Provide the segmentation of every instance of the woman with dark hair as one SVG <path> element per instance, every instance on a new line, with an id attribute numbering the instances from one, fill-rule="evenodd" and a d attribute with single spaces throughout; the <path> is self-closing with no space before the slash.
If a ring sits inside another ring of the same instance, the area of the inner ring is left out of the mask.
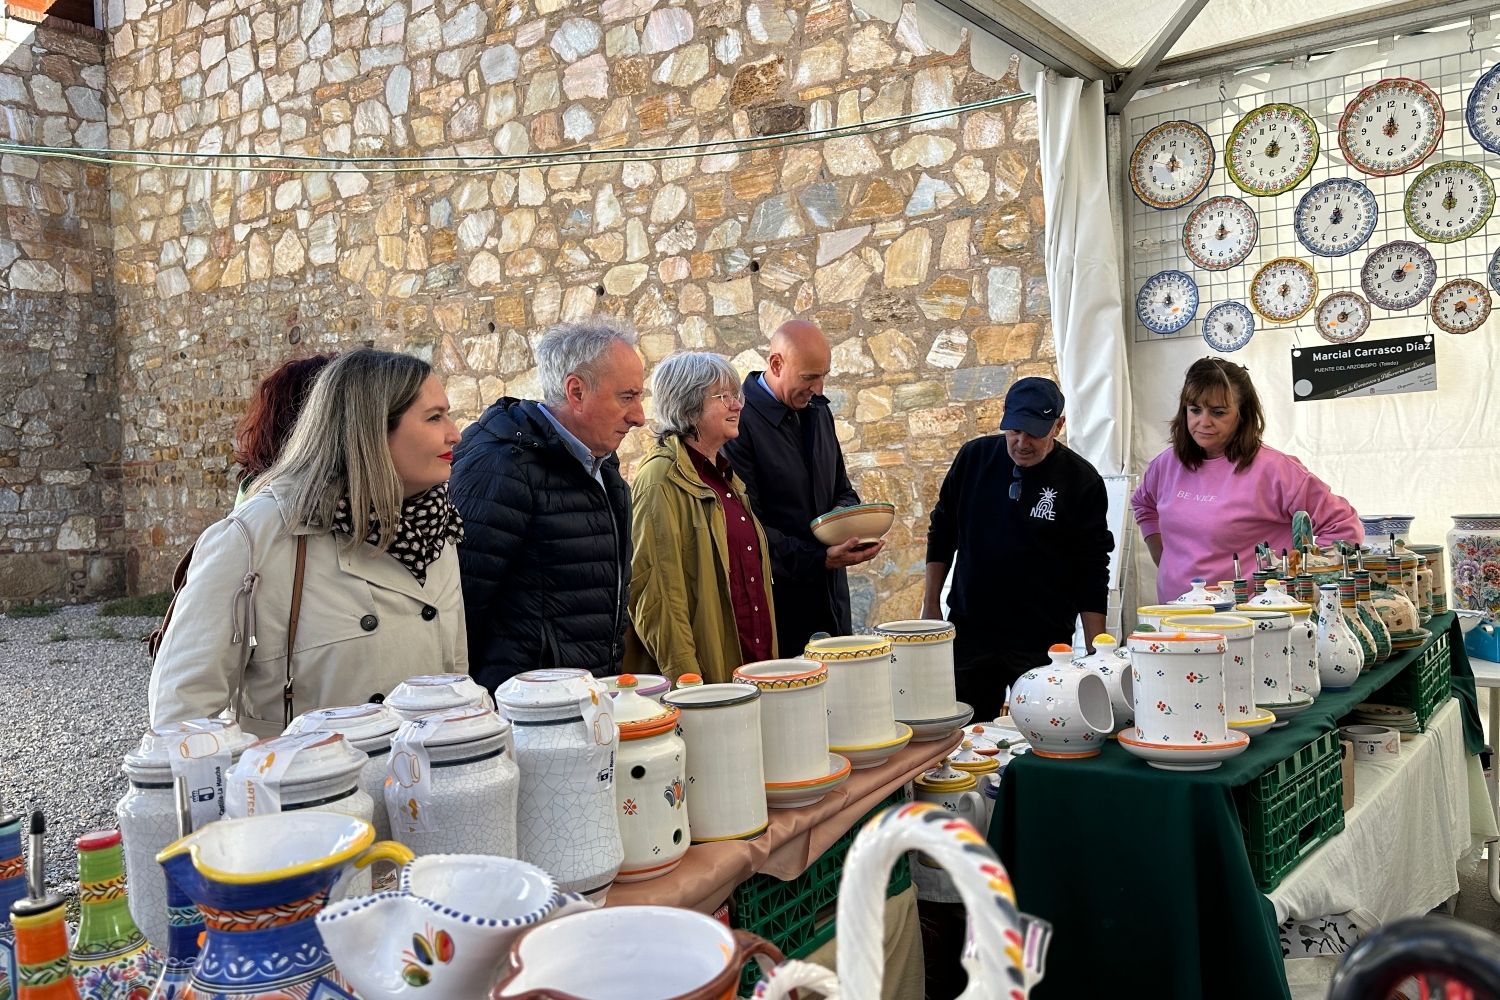
<path id="1" fill-rule="evenodd" d="M 237 508 L 249 494 L 251 484 L 274 464 L 289 436 L 316 377 L 336 355 L 318 355 L 286 361 L 264 378 L 257 388 L 249 408 L 236 426 L 234 460 L 243 470 L 235 502 Z"/>
<path id="2" fill-rule="evenodd" d="M 1231 578 L 1234 554 L 1247 559 L 1257 543 L 1268 541 L 1274 550 L 1291 546 L 1291 516 L 1300 509 L 1308 512 L 1320 542 L 1363 540 L 1363 530 L 1353 506 L 1305 468 L 1299 460 L 1264 444 L 1265 415 L 1247 368 L 1221 358 L 1211 357 L 1194 362 L 1188 369 L 1176 413 L 1170 424 L 1171 445 L 1152 461 L 1131 500 L 1135 518 L 1158 570 L 1157 597 L 1168 602 L 1188 591 L 1194 578 L 1216 581 Z"/>

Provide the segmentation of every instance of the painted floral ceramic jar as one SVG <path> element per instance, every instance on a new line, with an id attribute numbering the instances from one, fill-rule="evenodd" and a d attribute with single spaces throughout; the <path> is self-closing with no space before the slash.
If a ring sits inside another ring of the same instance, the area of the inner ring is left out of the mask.
<path id="1" fill-rule="evenodd" d="M 1318 610 L 1318 659 L 1321 684 L 1324 690 L 1342 690 L 1352 686 L 1358 678 L 1363 666 L 1363 657 L 1356 638 L 1341 614 L 1337 584 L 1322 584 L 1320 588 L 1320 602 Z"/>
<path id="2" fill-rule="evenodd" d="M 615 778 L 615 793 L 624 858 L 616 881 L 642 881 L 668 874 L 677 867 L 691 843 L 688 812 L 685 804 L 687 746 L 677 732 L 681 711 L 637 694 L 634 675 L 617 676 L 614 712 L 620 739 Z"/>
<path id="3" fill-rule="evenodd" d="M 1095 653 L 1072 660 L 1073 665 L 1094 671 L 1101 677 L 1109 691 L 1114 717 L 1114 732 L 1134 726 L 1134 713 L 1129 654 L 1120 648 L 1117 640 L 1109 634 L 1100 634 L 1094 638 Z"/>
<path id="4" fill-rule="evenodd" d="M 1282 607 L 1302 603 L 1287 593 L 1283 582 L 1276 579 L 1270 579 L 1266 581 L 1265 590 L 1251 598 L 1245 605 L 1251 607 Z"/>
<path id="5" fill-rule="evenodd" d="M 829 679 L 827 693 L 829 750 L 845 755 L 889 741 L 897 732 L 891 682 L 892 644 L 889 638 L 881 636 L 844 636 L 814 640 L 807 645 L 803 657 L 826 665 Z"/>
<path id="6" fill-rule="evenodd" d="M 174 770 L 187 775 L 195 829 L 220 818 L 224 810 L 224 781 L 234 762 L 255 739 L 237 725 L 217 719 L 201 719 L 158 727 L 144 734 L 137 747 L 124 757 L 122 769 L 130 785 L 115 807 L 123 842 L 126 876 L 129 887 L 128 905 L 133 918 L 155 948 L 164 952 L 170 941 L 166 881 L 155 855 L 178 837 L 176 802 L 173 786 Z"/>
<path id="7" fill-rule="evenodd" d="M 20 1000 L 79 1000 L 80 995 L 71 976 L 68 955 L 68 929 L 65 922 L 66 900 L 55 894 L 48 894 L 40 898 L 23 898 L 11 904 L 8 923 L 15 936 L 15 974 L 9 981 L 18 984 L 15 996 Z"/>
<path id="8" fill-rule="evenodd" d="M 318 709 L 294 718 L 285 731 L 288 735 L 315 732 L 335 732 L 341 734 L 352 747 L 366 754 L 367 759 L 359 775 L 359 786 L 374 802 L 373 822 L 379 839 L 390 839 L 390 826 L 384 805 L 384 791 L 391 740 L 403 720 L 392 708 L 383 704 L 364 705 Z"/>
<path id="9" fill-rule="evenodd" d="M 1449 604 L 1450 608 L 1485 611 L 1492 616 L 1500 616 L 1500 514 L 1453 515 L 1454 526 L 1447 534 L 1450 581 Z"/>
<path id="10" fill-rule="evenodd" d="M 1432 575 L 1430 584 L 1431 592 L 1432 614 L 1440 614 L 1446 612 L 1449 607 L 1449 587 L 1445 562 L 1446 554 L 1444 546 L 1432 544 L 1414 544 L 1408 546 L 1412 551 L 1425 558 Z"/>
<path id="11" fill-rule="evenodd" d="M 601 904 L 623 860 L 614 789 L 614 768 L 618 741 L 608 689 L 584 669 L 545 669 L 524 672 L 503 682 L 495 693 L 503 715 L 511 722 L 521 783 L 516 814 L 519 857 L 553 875 L 563 892 L 577 892 Z"/>
<path id="12" fill-rule="evenodd" d="M 441 711 L 458 708 L 474 708 L 493 709 L 495 705 L 487 690 L 466 674 L 449 674 L 421 675 L 408 678 L 393 689 L 383 702 L 404 719 L 411 719 Z"/>
<path id="13" fill-rule="evenodd" d="M 1272 643 L 1265 640 L 1257 630 L 1259 623 L 1253 618 L 1258 612 L 1237 612 L 1166 620 L 1164 631 L 1206 631 L 1222 635 L 1226 643 L 1222 664 L 1225 690 L 1225 719 L 1231 723 L 1247 721 L 1258 716 L 1257 703 L 1285 700 L 1289 691 L 1288 653 L 1284 643 L 1275 644 L 1280 657 L 1273 654 Z M 1290 617 L 1284 614 L 1263 615 L 1290 624 Z"/>
<path id="14" fill-rule="evenodd" d="M 84 1000 L 138 1000 L 150 991 L 162 967 L 162 955 L 151 946 L 131 917 L 127 905 L 122 840 L 118 829 L 85 834 L 75 841 L 79 868 L 79 925 L 68 955 L 75 984 Z"/>
<path id="15" fill-rule="evenodd" d="M 1011 716 L 1018 729 L 1025 735 L 1034 753 L 1044 757 L 1067 758 L 1091 757 L 1100 753 L 1104 741 L 1115 729 L 1109 691 L 1096 671 L 1071 665 L 1072 648 L 1060 643 L 1049 650 L 1050 664 L 1027 671 L 1012 685 Z"/>
<path id="16" fill-rule="evenodd" d="M 824 664 L 803 659 L 755 661 L 735 669 L 733 676 L 735 682 L 756 687 L 761 693 L 760 713 L 761 739 L 765 781 L 768 787 L 821 778 L 830 770 L 827 697 L 829 670 Z"/>
<path id="17" fill-rule="evenodd" d="M 768 818 L 761 736 L 761 692 L 758 687 L 740 683 L 702 685 L 673 691 L 664 696 L 664 704 L 681 710 L 680 729 L 686 746 L 687 806 L 693 843 L 755 838 L 766 830 Z"/>
<path id="18" fill-rule="evenodd" d="M 1294 700 L 1303 695 L 1315 697 L 1321 692 L 1321 683 L 1318 672 L 1316 625 L 1312 618 L 1312 606 L 1304 604 L 1285 604 L 1259 607 L 1243 605 L 1236 608 L 1235 614 L 1257 619 L 1257 613 L 1271 612 L 1284 613 L 1290 616 L 1290 623 L 1284 636 L 1288 649 L 1288 679 L 1293 697 L 1284 700 Z"/>
<path id="19" fill-rule="evenodd" d="M 1230 738 L 1225 709 L 1226 689 L 1224 676 L 1227 642 L 1222 632 L 1198 631 L 1133 633 L 1126 641 L 1131 656 L 1137 735 L 1143 742 L 1168 745 L 1219 744 Z"/>
<path id="20" fill-rule="evenodd" d="M 964 818 L 981 830 L 989 829 L 984 799 L 978 790 L 979 780 L 974 774 L 954 768 L 946 757 L 939 767 L 924 772 L 912 780 L 913 800 L 930 803 Z M 921 861 L 931 867 L 937 867 L 936 863 L 924 857 Z"/>
<path id="21" fill-rule="evenodd" d="M 956 629 L 951 623 L 939 620 L 902 620 L 882 623 L 876 627 L 876 634 L 889 638 L 891 645 L 893 707 L 895 719 L 908 723 L 949 718 L 958 713 L 953 656 Z"/>
<path id="22" fill-rule="evenodd" d="M 517 852 L 517 809 L 521 778 L 510 748 L 511 726 L 495 712 L 479 706 L 446 710 L 403 723 L 393 738 L 382 799 L 395 838 L 419 855 L 442 854 L 469 854 L 514 857 Z"/>

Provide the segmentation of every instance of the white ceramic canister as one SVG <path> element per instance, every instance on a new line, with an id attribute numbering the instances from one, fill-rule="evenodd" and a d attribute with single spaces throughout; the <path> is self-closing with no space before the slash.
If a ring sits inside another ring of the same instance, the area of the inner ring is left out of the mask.
<path id="1" fill-rule="evenodd" d="M 827 698 L 829 750 L 838 753 L 889 743 L 897 734 L 891 686 L 892 644 L 888 638 L 879 636 L 843 636 L 812 640 L 806 647 L 803 657 L 827 665 L 829 675 Z"/>
<path id="2" fill-rule="evenodd" d="M 403 721 L 389 705 L 372 704 L 318 709 L 294 718 L 284 733 L 291 735 L 312 732 L 338 732 L 353 746 L 369 757 L 360 773 L 359 786 L 372 798 L 377 841 L 390 839 L 391 833 L 383 797 L 391 739 Z"/>
<path id="3" fill-rule="evenodd" d="M 875 632 L 891 641 L 893 708 L 895 720 L 911 723 L 949 718 L 958 713 L 953 653 L 956 630 L 951 623 L 939 620 L 901 620 L 878 624 Z"/>
<path id="4" fill-rule="evenodd" d="M 634 677 L 636 693 L 660 704 L 662 695 L 671 689 L 671 681 L 666 676 L 646 674 L 633 674 L 629 675 L 612 675 L 598 678 L 608 688 L 612 696 L 617 695 L 620 681 L 623 676 Z"/>
<path id="5" fill-rule="evenodd" d="M 1268 655 L 1262 663 L 1261 653 L 1270 653 L 1270 644 L 1260 645 L 1255 623 L 1248 613 L 1200 615 L 1164 620 L 1164 631 L 1205 631 L 1223 634 L 1227 646 L 1223 661 L 1226 719 L 1230 722 L 1248 721 L 1258 717 L 1257 703 L 1284 700 L 1289 696 L 1289 683 L 1285 650 L 1281 656 L 1279 672 L 1275 667 L 1276 659 Z"/>
<path id="6" fill-rule="evenodd" d="M 1252 621 L 1254 628 L 1253 702 L 1263 705 L 1298 702 L 1308 693 L 1300 689 L 1298 682 L 1303 678 L 1293 676 L 1293 633 L 1296 623 L 1289 606 L 1245 608 L 1235 610 L 1234 615 Z M 1233 637 L 1226 634 L 1230 641 L 1230 654 L 1234 652 Z M 1219 625 L 1209 624 L 1212 629 L 1219 630 Z"/>
<path id="7" fill-rule="evenodd" d="M 620 739 L 615 778 L 615 794 L 624 857 L 616 882 L 642 881 L 666 875 L 677 867 L 690 845 L 689 817 L 685 803 L 687 750 L 685 742 L 676 732 L 681 714 L 678 708 L 658 703 L 637 692 L 634 675 L 626 674 L 615 677 L 614 713 Z"/>
<path id="8" fill-rule="evenodd" d="M 514 858 L 517 854 L 517 808 L 521 776 L 511 748 L 511 726 L 493 710 L 477 707 L 451 709 L 404 722 L 392 739 L 382 802 L 388 814 L 393 838 L 407 845 L 417 856 L 444 854 L 480 854 Z"/>
<path id="9" fill-rule="evenodd" d="M 1275 611 L 1290 614 L 1291 620 L 1286 637 L 1289 650 L 1289 675 L 1291 690 L 1298 696 L 1305 695 L 1316 698 L 1321 691 L 1321 683 L 1318 671 L 1316 625 L 1312 618 L 1312 607 L 1306 604 L 1294 603 L 1260 606 L 1246 604 L 1237 606 L 1235 613 L 1252 617 L 1251 612 Z"/>
<path id="10" fill-rule="evenodd" d="M 494 709 L 495 705 L 487 690 L 467 674 L 448 673 L 410 677 L 396 686 L 384 699 L 384 704 L 392 708 L 402 719 L 412 719 L 455 708 L 473 708 Z"/>
<path id="11" fill-rule="evenodd" d="M 946 757 L 938 767 L 924 772 L 912 780 L 912 796 L 915 801 L 930 803 L 966 819 L 982 832 L 988 829 L 987 812 L 983 795 L 979 791 L 979 779 L 975 774 L 955 768 Z M 931 867 L 938 866 L 923 855 L 922 862 Z"/>
<path id="12" fill-rule="evenodd" d="M 1100 676 L 1109 692 L 1114 716 L 1114 732 L 1134 727 L 1134 710 L 1132 692 L 1133 683 L 1128 653 L 1120 648 L 1117 640 L 1109 634 L 1099 634 L 1094 639 L 1095 652 L 1072 660 L 1073 665 L 1094 671 Z"/>
<path id="13" fill-rule="evenodd" d="M 1072 648 L 1065 644 L 1055 644 L 1049 651 L 1050 663 L 1025 672 L 1012 687 L 1011 718 L 1030 744 L 1032 752 L 1044 757 L 1063 758 L 1081 758 L 1098 755 L 1109 735 L 1114 732 L 1114 718 L 1109 693 L 1101 677 L 1094 670 L 1071 665 Z"/>
<path id="14" fill-rule="evenodd" d="M 1216 613 L 1212 605 L 1204 604 L 1192 605 L 1161 604 L 1137 607 L 1137 631 L 1161 631 L 1163 622 L 1166 618 L 1187 615 Z"/>
<path id="15" fill-rule="evenodd" d="M 1142 742 L 1177 746 L 1227 742 L 1230 737 L 1225 710 L 1226 688 L 1224 676 L 1227 642 L 1223 633 L 1207 631 L 1134 633 L 1126 640 L 1132 664 L 1137 735 Z"/>
<path id="16" fill-rule="evenodd" d="M 521 781 L 517 812 L 519 857 L 552 874 L 563 892 L 578 892 L 600 905 L 624 858 L 613 790 L 617 736 L 608 689 L 586 670 L 561 668 L 527 671 L 503 682 L 495 693 L 502 714 L 510 721 Z"/>
<path id="17" fill-rule="evenodd" d="M 761 742 L 761 691 L 755 686 L 731 683 L 702 685 L 675 690 L 664 696 L 664 704 L 681 709 L 680 729 L 687 748 L 688 810 L 693 843 L 755 838 L 769 825 Z"/>
<path id="18" fill-rule="evenodd" d="M 130 785 L 115 807 L 123 842 L 129 908 L 133 919 L 155 948 L 165 953 L 168 943 L 168 923 L 164 869 L 156 862 L 156 854 L 179 838 L 173 777 L 174 766 L 188 778 L 195 829 L 222 815 L 224 782 L 231 766 L 255 739 L 236 724 L 219 719 L 201 719 L 155 727 L 142 737 L 136 749 L 125 755 L 122 769 Z"/>
<path id="19" fill-rule="evenodd" d="M 825 777 L 829 771 L 827 689 L 829 670 L 824 664 L 803 659 L 784 659 L 753 662 L 735 669 L 733 675 L 735 682 L 754 686 L 761 691 L 760 720 L 764 779 L 771 785 Z"/>
<path id="20" fill-rule="evenodd" d="M 226 785 L 227 818 L 316 810 L 355 817 L 373 825 L 374 801 L 360 786 L 360 774 L 369 757 L 336 732 L 310 732 L 262 739 L 246 749 L 229 773 Z M 369 868 L 349 868 L 330 892 L 331 900 L 369 894 L 372 890 L 372 873 Z"/>

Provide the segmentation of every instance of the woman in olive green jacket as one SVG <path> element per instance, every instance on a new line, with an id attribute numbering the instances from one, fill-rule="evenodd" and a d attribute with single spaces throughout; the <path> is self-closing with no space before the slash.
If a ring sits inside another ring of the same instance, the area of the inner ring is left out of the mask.
<path id="1" fill-rule="evenodd" d="M 624 664 L 630 672 L 662 674 L 675 679 L 685 673 L 699 673 L 707 683 L 727 682 L 738 665 L 775 656 L 769 550 L 743 485 L 721 453 L 722 444 L 736 436 L 743 403 L 738 376 L 726 359 L 714 354 L 687 351 L 664 359 L 651 374 L 655 409 L 661 429 L 657 446 L 643 459 L 633 483 L 632 524 L 633 554 L 630 591 L 631 626 Z"/>

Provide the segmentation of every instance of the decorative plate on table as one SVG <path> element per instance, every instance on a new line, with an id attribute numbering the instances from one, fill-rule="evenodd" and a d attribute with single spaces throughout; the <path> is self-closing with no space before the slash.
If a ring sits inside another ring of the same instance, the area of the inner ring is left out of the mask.
<path id="1" fill-rule="evenodd" d="M 954 714 L 944 718 L 924 720 L 899 720 L 909 726 L 913 733 L 911 742 L 927 742 L 942 739 L 951 735 L 967 724 L 973 716 L 975 710 L 966 703 L 958 702 L 955 707 L 959 710 Z"/>
<path id="2" fill-rule="evenodd" d="M 813 778 L 790 782 L 765 782 L 767 805 L 772 808 L 797 808 L 815 803 L 846 780 L 852 771 L 851 761 L 837 754 L 829 753 L 827 773 Z"/>
<path id="3" fill-rule="evenodd" d="M 1495 187 L 1483 167 L 1463 160 L 1448 160 L 1433 165 L 1423 170 L 1409 186 L 1405 200 L 1405 217 L 1412 231 L 1429 242 L 1447 243 L 1465 239 L 1482 229 L 1492 215 L 1495 204 Z"/>
<path id="4" fill-rule="evenodd" d="M 1158 210 L 1173 209 L 1189 203 L 1205 189 L 1213 172 L 1214 151 L 1211 139 L 1201 127 L 1190 121 L 1168 121 L 1151 129 L 1137 144 L 1131 156 L 1129 174 L 1132 187 L 1137 197 L 1146 204 Z"/>
<path id="5" fill-rule="evenodd" d="M 1347 255 L 1368 241 L 1376 227 L 1379 215 L 1378 200 L 1364 183 L 1349 177 L 1336 177 L 1316 183 L 1299 201 L 1293 217 L 1294 230 L 1299 241 L 1315 255 L 1333 257 Z"/>
<path id="6" fill-rule="evenodd" d="M 1431 631 L 1424 629 L 1419 629 L 1405 633 L 1391 634 L 1392 647 L 1397 650 L 1407 650 L 1419 647 L 1431 637 Z"/>
<path id="7" fill-rule="evenodd" d="M 1225 164 L 1230 177 L 1239 188 L 1255 196 L 1271 196 L 1290 190 L 1303 180 L 1311 170 L 1319 149 L 1319 130 L 1308 113 L 1291 104 L 1273 103 L 1256 108 L 1244 116 L 1234 127 L 1226 143 Z"/>
<path id="8" fill-rule="evenodd" d="M 1252 737 L 1270 730 L 1277 720 L 1275 714 L 1267 710 L 1258 709 L 1256 715 L 1244 720 L 1230 720 L 1227 725 L 1235 731 L 1242 732 Z"/>
<path id="9" fill-rule="evenodd" d="M 1346 343 L 1357 339 L 1369 329 L 1371 314 L 1369 303 L 1355 292 L 1333 292 L 1319 304 L 1315 315 L 1318 332 L 1321 337 L 1330 343 Z"/>
<path id="10" fill-rule="evenodd" d="M 862 769 L 875 766 L 883 762 L 903 749 L 912 739 L 912 731 L 910 727 L 901 722 L 894 722 L 895 730 L 892 736 L 880 742 L 856 746 L 830 746 L 828 751 L 847 758 L 855 769 Z"/>
<path id="11" fill-rule="evenodd" d="M 1482 147 L 1491 152 L 1500 153 L 1500 62 L 1484 73 L 1475 84 L 1467 100 L 1465 117 L 1468 128 L 1472 136 Z"/>
<path id="12" fill-rule="evenodd" d="M 1247 202 L 1238 198 L 1222 196 L 1209 199 L 1192 210 L 1183 227 L 1182 240 L 1186 254 L 1194 264 L 1206 270 L 1225 270 L 1244 261 L 1253 249 L 1258 238 L 1258 222 L 1255 212 Z"/>
<path id="13" fill-rule="evenodd" d="M 1363 89 L 1347 106 L 1338 127 L 1340 146 L 1348 162 L 1361 172 L 1376 176 L 1388 176 L 1402 173 L 1420 164 L 1438 147 L 1444 130 L 1445 117 L 1440 97 L 1421 81 L 1405 78 L 1387 78 Z"/>
<path id="14" fill-rule="evenodd" d="M 1310 310 L 1315 302 L 1318 284 L 1316 275 L 1310 264 L 1297 258 L 1283 257 L 1268 262 L 1257 271 L 1251 283 L 1250 295 L 1252 304 L 1258 313 L 1271 322 L 1284 323 L 1293 321 Z"/>
<path id="15" fill-rule="evenodd" d="M 1225 354 L 1244 348 L 1254 334 L 1255 326 L 1253 314 L 1247 306 L 1238 302 L 1226 302 L 1214 307 L 1205 317 L 1203 323 L 1203 338 L 1210 348 Z"/>
<path id="16" fill-rule="evenodd" d="M 1226 741 L 1217 743 L 1176 745 L 1149 743 L 1140 738 L 1140 729 L 1133 727 L 1119 731 L 1118 744 L 1128 752 L 1145 760 L 1150 766 L 1165 770 L 1182 771 L 1205 771 L 1219 767 L 1222 761 L 1243 752 L 1250 745 L 1250 736 L 1244 732 L 1234 730 Z"/>
<path id="17" fill-rule="evenodd" d="M 1179 270 L 1167 270 L 1155 274 L 1142 285 L 1135 300 L 1138 319 L 1147 329 L 1156 334 L 1169 335 L 1182 329 L 1194 318 L 1199 304 L 1199 288 L 1190 276 Z"/>
<path id="18" fill-rule="evenodd" d="M 1276 719 L 1273 728 L 1279 728 L 1287 724 L 1292 717 L 1311 707 L 1315 699 L 1310 695 L 1304 694 L 1290 701 L 1269 703 L 1257 703 L 1257 708 L 1272 712 Z"/>
<path id="19" fill-rule="evenodd" d="M 1489 290 L 1482 283 L 1470 278 L 1459 278 L 1444 284 L 1433 295 L 1430 309 L 1434 322 L 1446 332 L 1453 334 L 1467 334 L 1479 328 L 1486 320 L 1491 312 L 1492 302 Z"/>
<path id="20" fill-rule="evenodd" d="M 1383 245 L 1370 253 L 1361 269 L 1361 285 L 1367 299 L 1374 305 L 1387 310 L 1396 311 L 1410 309 L 1426 298 L 1436 284 L 1437 270 L 1433 256 L 1425 247 L 1412 241 L 1398 240 Z"/>

